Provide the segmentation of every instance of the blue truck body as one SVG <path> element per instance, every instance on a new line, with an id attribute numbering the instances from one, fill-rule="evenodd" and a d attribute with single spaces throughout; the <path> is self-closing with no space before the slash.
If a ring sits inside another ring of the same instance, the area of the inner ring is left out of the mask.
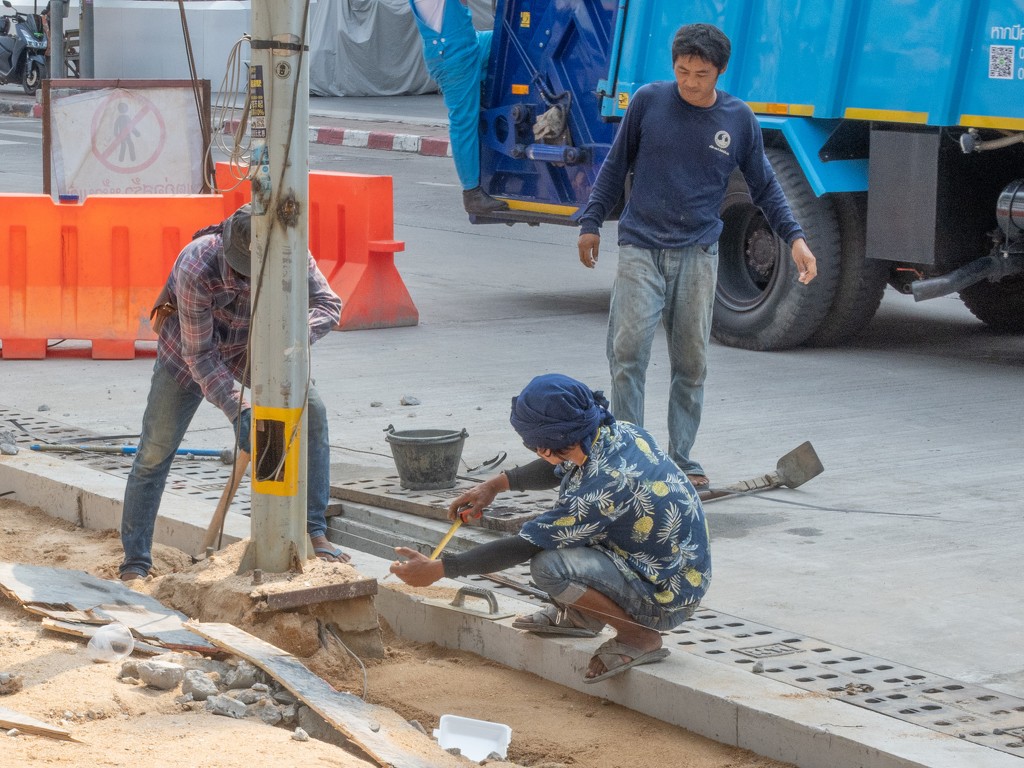
<path id="1" fill-rule="evenodd" d="M 681 24 L 703 22 L 718 25 L 732 41 L 732 56 L 718 87 L 747 101 L 760 121 L 769 155 L 819 262 L 819 278 L 800 294 L 788 282 L 787 255 L 748 202 L 740 176 L 722 201 L 723 235 L 714 334 L 723 343 L 758 349 L 842 343 L 871 319 L 887 284 L 922 299 L 957 291 L 979 319 L 1002 330 L 1024 332 L 1024 285 L 1019 222 L 1024 220 L 1024 192 L 1013 185 L 1024 176 L 1024 0 L 805 0 L 797 4 L 763 0 L 497 0 L 492 54 L 485 86 L 481 124 L 483 184 L 488 193 L 508 201 L 511 211 L 478 222 L 570 223 L 587 198 L 633 93 L 647 82 L 672 79 L 671 40 Z"/>

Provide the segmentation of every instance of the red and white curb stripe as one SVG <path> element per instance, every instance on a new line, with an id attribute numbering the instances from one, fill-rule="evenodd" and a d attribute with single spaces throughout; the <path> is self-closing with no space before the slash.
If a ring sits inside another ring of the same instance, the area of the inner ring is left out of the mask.
<path id="1" fill-rule="evenodd" d="M 450 142 L 447 137 L 436 137 L 332 127 L 312 127 L 308 128 L 308 138 L 310 143 L 368 149 L 408 152 L 429 156 L 452 157 Z M 222 125 L 221 132 L 230 135 L 237 130 L 237 121 L 229 121 Z"/>

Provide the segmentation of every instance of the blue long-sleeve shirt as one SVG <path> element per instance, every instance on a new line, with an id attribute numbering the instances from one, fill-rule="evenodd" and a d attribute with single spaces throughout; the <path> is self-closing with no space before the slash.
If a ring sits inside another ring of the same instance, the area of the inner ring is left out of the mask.
<path id="1" fill-rule="evenodd" d="M 582 233 L 597 233 L 622 195 L 626 178 L 631 169 L 634 175 L 631 190 L 619 220 L 619 244 L 651 249 L 673 249 L 716 243 L 724 227 L 719 215 L 732 172 L 738 167 L 746 180 L 754 203 L 760 207 L 773 231 L 789 244 L 804 235 L 792 212 L 765 154 L 760 128 L 752 111 L 744 102 L 718 89 L 715 104 L 706 108 L 696 107 L 683 100 L 674 81 L 660 81 L 643 86 L 634 95 L 584 209 L 578 217 Z"/>

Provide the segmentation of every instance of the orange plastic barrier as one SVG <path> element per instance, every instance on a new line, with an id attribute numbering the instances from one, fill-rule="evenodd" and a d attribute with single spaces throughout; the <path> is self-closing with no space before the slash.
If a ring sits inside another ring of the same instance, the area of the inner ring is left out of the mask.
<path id="1" fill-rule="evenodd" d="M 219 196 L 94 196 L 79 205 L 57 205 L 47 196 L 2 194 L 0 202 L 0 292 L 0 338 L 3 358 L 44 358 L 48 339 L 79 339 L 91 341 L 93 359 L 132 359 L 135 355 L 135 341 L 155 339 L 149 325 L 149 312 L 177 255 L 195 231 L 224 217 L 224 200 Z"/>
<path id="2" fill-rule="evenodd" d="M 3 358 L 44 358 L 48 339 L 91 340 L 94 359 L 133 359 L 136 341 L 155 339 L 149 325 L 149 312 L 177 255 L 195 231 L 222 219 L 248 198 L 248 183 L 225 195 L 165 196 L 92 196 L 80 204 L 55 204 L 49 196 L 0 194 L 0 330 Z M 394 264 L 394 253 L 404 250 L 404 242 L 393 240 L 393 198 L 391 177 L 320 172 L 310 174 L 310 250 L 344 304 L 339 330 L 351 330 L 416 325 L 419 314 Z M 226 167 L 218 167 L 218 181 L 227 185 Z"/>
<path id="3" fill-rule="evenodd" d="M 394 263 L 394 253 L 404 251 L 404 242 L 394 240 L 392 177 L 349 173 L 315 172 L 309 175 L 309 247 L 326 279 L 344 303 L 339 330 L 354 330 L 417 325 L 418 311 Z M 245 184 L 229 193 L 232 211 L 249 199 L 249 185 Z M 234 182 L 224 163 L 217 165 L 217 185 L 226 187 Z"/>

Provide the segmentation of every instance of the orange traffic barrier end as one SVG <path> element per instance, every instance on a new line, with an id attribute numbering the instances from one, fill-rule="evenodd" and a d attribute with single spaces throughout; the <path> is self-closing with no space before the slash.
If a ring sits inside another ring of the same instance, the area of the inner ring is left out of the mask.
<path id="1" fill-rule="evenodd" d="M 362 263 L 344 264 L 338 274 L 336 291 L 344 302 L 338 329 L 346 331 L 418 325 L 418 311 L 394 263 L 394 253 L 404 250 L 404 242 L 393 240 L 379 240 L 368 243 L 368 260 Z"/>

